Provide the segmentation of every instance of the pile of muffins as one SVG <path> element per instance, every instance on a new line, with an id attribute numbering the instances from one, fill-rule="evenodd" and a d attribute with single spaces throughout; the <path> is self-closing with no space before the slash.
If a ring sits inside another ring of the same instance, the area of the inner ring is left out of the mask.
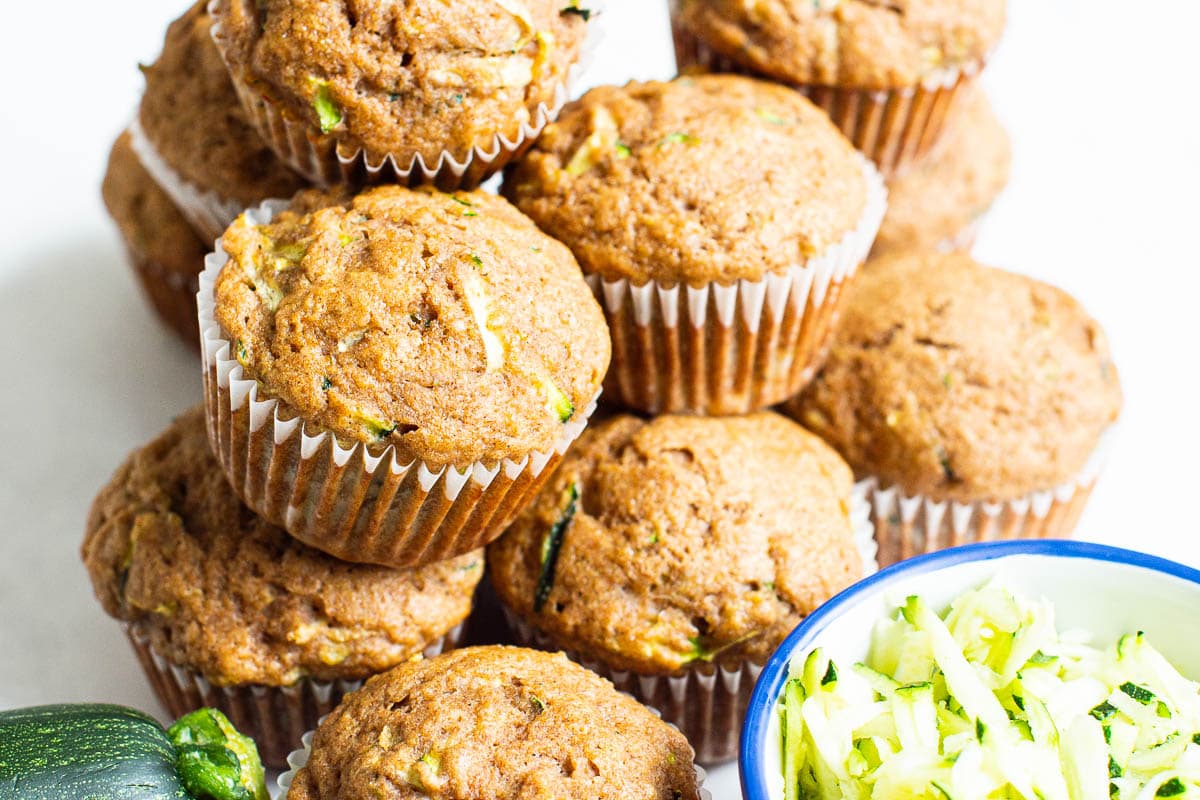
<path id="1" fill-rule="evenodd" d="M 1102 331 L 1067 294 L 1030 278 L 977 264 L 964 251 L 1007 178 L 1009 145 L 976 79 L 1004 28 L 1004 0 L 886 4 L 856 0 L 674 0 L 671 9 L 680 78 L 597 88 L 565 104 L 600 11 L 582 0 L 462 0 L 455 2 L 220 0 L 197 3 L 170 27 L 134 122 L 113 148 L 103 192 L 146 294 L 163 319 L 201 352 L 204 401 L 131 456 L 94 501 L 83 555 L 104 610 L 121 621 L 156 691 L 171 714 L 216 705 L 253 736 L 296 800 L 350 796 L 486 796 L 694 798 L 701 792 L 693 765 L 734 759 L 742 714 L 762 664 L 791 629 L 831 596 L 883 564 L 970 540 L 1069 535 L 1093 487 L 1122 397 Z M 466 622 L 487 646 L 463 647 Z M 503 172 L 500 195 L 478 187 Z"/>

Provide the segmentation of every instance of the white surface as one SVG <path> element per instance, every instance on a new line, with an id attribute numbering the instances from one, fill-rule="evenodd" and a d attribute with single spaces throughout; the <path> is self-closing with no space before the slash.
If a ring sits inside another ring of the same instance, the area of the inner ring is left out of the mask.
<path id="1" fill-rule="evenodd" d="M 1105 648 L 1125 634 L 1140 630 L 1185 676 L 1200 676 L 1200 645 L 1192 621 L 1200 600 L 1200 585 L 1141 567 L 1079 558 L 1068 559 L 1030 555 L 1019 555 L 988 561 L 963 563 L 925 574 L 900 575 L 861 598 L 790 657 L 793 671 L 801 668 L 804 655 L 820 646 L 840 665 L 864 661 L 867 657 L 873 632 L 879 620 L 893 617 L 907 596 L 920 595 L 938 614 L 944 613 L 952 601 L 996 576 L 1013 590 L 1033 600 L 1048 599 L 1053 605 L 1058 632 L 1079 631 L 1091 634 L 1091 644 Z M 773 798 L 781 798 L 784 792 L 780 747 L 768 747 L 761 765 Z M 766 742 L 780 743 L 779 716 L 772 713 L 767 730 Z M 1098 594 L 1095 587 L 1114 587 L 1110 594 Z"/>
<path id="2" fill-rule="evenodd" d="M 64 700 L 104 699 L 154 709 L 154 700 L 115 624 L 100 613 L 76 554 L 89 500 L 128 451 L 161 429 L 176 412 L 199 400 L 199 373 L 189 352 L 159 328 L 140 300 L 97 194 L 108 145 L 128 120 L 142 82 L 135 62 L 154 58 L 167 20 L 183 11 L 151 0 L 102 3 L 67 0 L 55 4 L 7 3 L 0 73 L 6 77 L 0 120 L 5 248 L 0 260 L 0 442 L 0 610 L 0 707 Z M 1078 296 L 1107 328 L 1127 392 L 1127 408 L 1114 456 L 1079 530 L 1083 538 L 1126 545 L 1200 564 L 1200 526 L 1188 507 L 1199 475 L 1200 416 L 1195 337 L 1200 260 L 1192 238 L 1200 216 L 1200 124 L 1194 107 L 1200 8 L 1188 0 L 1012 0 L 1010 33 L 986 80 L 1016 143 L 1014 183 L 990 218 L 977 248 L 981 259 L 1057 282 Z M 610 0 L 609 35 L 589 79 L 595 83 L 668 76 L 673 68 L 664 7 L 656 0 Z M 731 768 L 712 778 L 718 799 L 736 797 Z"/>

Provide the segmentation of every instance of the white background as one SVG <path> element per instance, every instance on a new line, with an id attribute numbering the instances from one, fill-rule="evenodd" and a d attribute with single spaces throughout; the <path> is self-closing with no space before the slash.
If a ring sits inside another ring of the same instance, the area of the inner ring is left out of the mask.
<path id="1" fill-rule="evenodd" d="M 105 700 L 158 709 L 116 624 L 99 612 L 77 554 L 89 500 L 125 455 L 199 398 L 199 375 L 193 355 L 157 326 L 138 295 L 97 192 L 109 144 L 130 117 L 142 84 L 136 62 L 154 58 L 166 23 L 184 10 L 161 0 L 69 1 L 54 3 L 7 3 L 0 67 L 4 88 L 0 111 L 0 450 L 0 708 L 52 701 Z M 1200 566 L 1200 466 L 1200 365 L 1196 344 L 1200 261 L 1194 237 L 1200 229 L 1199 47 L 1200 5 L 1190 0 L 1012 0 L 1009 34 L 985 78 L 1015 143 L 1013 183 L 989 219 L 976 252 L 983 261 L 1054 281 L 1079 297 L 1108 330 L 1126 389 L 1127 407 L 1113 458 L 1081 525 L 1080 537 L 1151 551 Z M 655 0 L 609 0 L 608 35 L 588 83 L 668 76 L 674 71 L 663 4 Z M 710 782 L 720 798 L 737 796 L 728 768 Z"/>

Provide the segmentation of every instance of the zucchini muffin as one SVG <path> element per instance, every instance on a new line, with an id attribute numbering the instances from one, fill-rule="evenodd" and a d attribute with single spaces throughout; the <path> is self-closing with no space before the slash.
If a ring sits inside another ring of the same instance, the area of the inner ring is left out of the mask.
<path id="1" fill-rule="evenodd" d="M 1094 483 L 1105 433 L 1118 420 L 1123 395 L 1103 331 L 1075 300 L 1060 290 L 1027 277 L 978 265 L 968 255 L 927 253 L 882 259 L 865 273 L 850 300 L 825 367 L 805 393 L 787 406 L 790 414 L 829 442 L 868 484 L 873 497 L 881 564 L 969 541 L 1003 538 L 1057 537 L 1070 534 Z"/>
<path id="2" fill-rule="evenodd" d="M 898 0 L 886 3 L 875 0 L 766 0 L 749 4 L 736 0 L 671 0 L 677 59 L 681 70 L 691 67 L 755 74 L 802 89 L 824 109 L 855 145 L 889 173 L 917 159 L 937 141 L 948 112 L 962 89 L 971 84 L 1002 36 L 1006 15 L 1006 0 Z"/>
<path id="3" fill-rule="evenodd" d="M 948 131 L 936 148 L 914 166 L 912 170 L 888 183 L 889 195 L 888 209 L 872 252 L 872 258 L 907 251 L 939 250 L 945 252 L 970 249 L 973 245 L 979 222 L 1008 183 L 1012 154 L 1008 135 L 996 117 L 984 93 L 979 89 L 969 95 L 955 112 Z"/>
<path id="4" fill-rule="evenodd" d="M 550 234 L 572 249 L 605 307 L 614 341 L 614 366 L 606 384 L 607 397 L 644 412 L 742 413 L 775 404 L 799 391 L 818 364 L 845 284 L 868 252 L 884 209 L 884 192 L 878 176 L 816 107 L 790 89 L 738 76 L 701 76 L 594 89 L 569 107 L 507 176 L 503 193 Z"/>
<path id="5" fill-rule="evenodd" d="M 285 167 L 248 123 L 211 36 L 211 18 L 206 10 L 207 0 L 200 0 L 169 26 L 161 55 L 153 65 L 143 68 L 146 86 L 134 127 L 134 145 L 146 167 L 206 241 L 214 241 L 243 209 L 272 197 L 289 197 L 305 185 L 300 177 Z"/>
<path id="6" fill-rule="evenodd" d="M 163 434 L 131 455 L 97 496 L 88 518 L 82 556 L 104 611 L 124 623 L 149 679 L 174 718 L 201 706 L 216 706 L 257 741 L 266 763 L 279 767 L 302 734 L 361 680 L 410 659 L 454 646 L 483 570 L 482 551 L 416 569 L 400 571 L 341 562 L 303 545 L 252 513 L 235 498 L 208 446 L 201 407 L 183 413 Z"/>
<path id="7" fill-rule="evenodd" d="M 150 305 L 163 322 L 194 350 L 199 346 L 196 311 L 197 280 L 208 248 L 197 236 L 171 200 L 146 171 L 132 147 L 130 134 L 126 132 L 119 137 L 112 147 L 101 189 L 104 203 L 120 233 L 129 263 Z"/>
<path id="8" fill-rule="evenodd" d="M 851 515 L 853 476 L 841 458 L 818 438 L 779 414 L 763 412 L 744 417 L 662 416 L 649 421 L 620 415 L 584 433 L 538 498 L 488 551 L 489 572 L 495 591 L 514 619 L 519 640 L 565 651 L 609 677 L 684 730 L 703 763 L 734 759 L 742 716 L 759 670 L 778 643 L 810 612 L 864 575 L 864 559 L 856 545 Z"/>
<path id="9" fill-rule="evenodd" d="M 570 253 L 501 198 L 481 192 L 446 194 L 433 189 L 384 186 L 353 196 L 341 190 L 301 192 L 286 208 L 274 206 L 243 215 L 226 233 L 202 280 L 201 316 L 206 337 L 208 407 L 213 443 L 236 490 L 252 508 L 302 540 L 340 558 L 403 567 L 471 551 L 500 534 L 583 426 L 609 363 L 610 345 L 604 319 Z"/>
<path id="10" fill-rule="evenodd" d="M 702 796 L 688 743 L 681 734 L 600 677 L 558 655 L 507 647 L 464 648 L 432 659 L 405 664 L 373 679 L 343 702 L 316 730 L 305 767 L 281 777 L 287 800 L 341 800 L 345 798 L 387 797 L 396 800 L 431 797 L 451 800 L 698 800 Z"/>
<path id="11" fill-rule="evenodd" d="M 378 0 L 354 0 L 348 3 L 314 0 L 217 0 L 213 9 L 219 24 L 215 36 L 250 118 L 283 159 L 312 180 L 323 183 L 370 180 L 435 181 L 445 188 L 470 188 L 498 170 L 555 115 L 565 99 L 570 72 L 580 58 L 591 13 L 577 3 L 560 0 L 417 0 L 400 4 Z"/>

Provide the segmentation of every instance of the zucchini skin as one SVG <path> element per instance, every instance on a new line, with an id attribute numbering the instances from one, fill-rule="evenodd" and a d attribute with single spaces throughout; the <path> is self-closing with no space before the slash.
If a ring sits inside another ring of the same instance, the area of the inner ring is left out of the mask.
<path id="1" fill-rule="evenodd" d="M 69 704 L 0 711 L 0 800 L 191 800 L 176 770 L 176 752 L 160 724 L 149 716 L 129 708 L 102 704 Z"/>

